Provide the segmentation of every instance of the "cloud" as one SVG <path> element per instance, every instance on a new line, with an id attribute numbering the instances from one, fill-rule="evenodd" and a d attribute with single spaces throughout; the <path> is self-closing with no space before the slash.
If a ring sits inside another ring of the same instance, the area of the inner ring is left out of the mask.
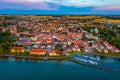
<path id="1" fill-rule="evenodd" d="M 0 3 L 0 9 L 21 9 L 25 10 L 23 9 L 27 10 L 25 9 L 30 10 L 56 10 L 57 8 L 57 6 L 50 5 L 43 1 L 44 0 L 39 0 L 39 2 L 36 1 L 38 0 L 32 1 L 34 0 L 1 0 Z"/>
<path id="2" fill-rule="evenodd" d="M 71 6 L 70 7 L 72 6 L 75 7 L 79 7 L 92 6 L 99 6 L 94 3 L 97 3 L 93 0 L 45 0 L 43 1 L 48 2 L 60 5 L 65 6 L 69 6 L 67 7 Z"/>
<path id="3" fill-rule="evenodd" d="M 60 6 L 61 8 L 61 6 L 70 7 L 78 8 L 85 7 L 92 7 L 96 8 L 93 10 L 108 10 L 112 9 L 115 10 L 119 10 L 120 7 L 115 5 L 119 5 L 120 1 L 120 0 L 113 0 L 115 1 L 111 0 L 0 0 L 0 8 L 3 9 L 1 8 L 5 9 L 3 8 L 14 9 L 21 9 L 36 10 L 58 10 Z"/>
<path id="4" fill-rule="evenodd" d="M 109 6 L 96 8 L 93 10 L 97 10 L 106 11 L 120 11 L 120 5 L 116 5 L 118 6 Z"/>
<path id="5" fill-rule="evenodd" d="M 101 7 L 101 6 L 119 5 L 120 2 L 120 0 L 114 0 L 114 1 L 113 0 L 42 0 L 43 2 L 50 2 L 50 3 L 54 3 L 54 4 L 62 5 L 62 6 L 73 6 L 73 7 Z M 35 1 L 39 1 L 39 0 L 35 0 Z M 41 0 L 40 1 L 41 1 Z"/>

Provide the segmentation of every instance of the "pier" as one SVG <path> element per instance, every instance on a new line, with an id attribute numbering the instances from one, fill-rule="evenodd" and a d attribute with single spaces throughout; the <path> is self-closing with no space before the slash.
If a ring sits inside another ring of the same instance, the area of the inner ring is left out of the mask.
<path id="1" fill-rule="evenodd" d="M 98 69 L 107 70 L 107 71 L 113 71 L 113 72 L 117 72 L 118 70 L 117 69 L 107 68 L 107 67 L 104 67 L 99 64 L 99 60 L 96 59 L 96 60 L 93 57 L 87 57 L 82 55 L 75 55 L 75 56 L 71 57 L 71 59 L 69 61 L 74 62 L 74 63 L 77 63 L 77 64 L 84 65 L 84 66 L 93 67 L 93 68 L 98 68 Z M 89 61 L 92 61 L 93 63 L 90 63 Z M 93 63 L 97 63 L 97 64 L 93 64 Z M 87 62 L 83 61 L 86 60 Z M 82 61 L 81 61 L 82 60 Z M 98 65 L 99 64 L 99 65 Z"/>

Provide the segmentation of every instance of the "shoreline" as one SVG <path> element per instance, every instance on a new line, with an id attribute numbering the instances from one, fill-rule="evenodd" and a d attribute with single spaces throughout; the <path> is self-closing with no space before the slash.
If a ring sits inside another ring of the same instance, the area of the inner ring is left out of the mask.
<path id="1" fill-rule="evenodd" d="M 112 68 L 101 67 L 101 66 L 92 66 L 87 64 L 84 64 L 84 63 L 79 63 L 79 62 L 77 62 L 77 61 L 69 59 L 71 58 L 71 56 L 66 56 L 66 57 L 33 57 L 33 56 L 15 56 L 15 55 L 0 55 L 0 58 L 10 58 L 11 57 L 11 58 L 15 58 L 15 59 L 26 59 L 26 60 L 44 60 L 44 61 L 56 60 L 57 61 L 58 60 L 59 61 L 59 60 L 67 60 L 76 63 L 77 64 L 83 65 L 88 67 L 93 67 L 93 68 L 102 69 L 102 70 L 106 70 L 106 71 L 113 71 L 113 72 L 117 72 L 118 70 L 115 69 L 112 69 Z M 93 55 L 104 56 L 99 54 L 93 54 Z M 104 55 L 106 57 L 110 57 L 110 56 L 106 56 Z M 116 57 L 112 57 L 112 58 L 116 58 Z M 118 57 L 117 58 L 118 58 Z"/>
<path id="2" fill-rule="evenodd" d="M 27 56 L 29 57 L 24 56 L 20 56 L 10 55 L 0 55 L 0 58 L 7 58 L 12 57 L 18 59 L 26 59 L 39 60 L 67 60 L 67 57 L 46 57 L 48 58 L 44 57 L 35 57 Z"/>
<path id="3" fill-rule="evenodd" d="M 102 53 L 90 53 L 84 52 L 80 52 L 74 51 L 76 52 L 70 52 L 71 54 L 77 54 L 75 53 L 80 54 L 90 54 L 95 55 L 108 57 L 113 58 L 120 58 L 120 53 L 116 53 L 117 54 L 119 54 L 119 56 L 115 55 L 109 55 L 109 52 L 108 54 L 107 52 L 108 55 L 106 55 L 106 53 L 104 53 L 105 54 Z M 115 54 L 115 53 L 111 53 L 114 54 Z M 68 53 L 69 53 L 69 52 L 68 52 Z"/>
<path id="4" fill-rule="evenodd" d="M 119 56 L 110 56 L 102 54 L 90 53 L 91 54 L 99 56 L 102 56 L 112 58 L 120 58 Z M 89 54 L 89 53 L 88 52 L 88 54 Z"/>
<path id="5" fill-rule="evenodd" d="M 109 71 L 118 72 L 118 70 L 117 69 L 107 68 L 107 67 L 95 66 L 83 63 L 75 61 L 76 60 L 68 60 L 77 64 L 83 65 L 89 67 L 91 67 L 104 70 Z"/>
<path id="6" fill-rule="evenodd" d="M 61 56 L 60 57 L 50 57 L 49 56 L 46 58 L 45 56 L 44 57 L 41 56 L 41 57 L 34 57 L 34 56 L 19 56 L 19 55 L 17 56 L 17 55 L 0 55 L 0 58 L 8 58 L 9 57 L 17 58 L 17 59 L 33 59 L 33 60 L 69 60 L 70 57 L 71 57 L 71 55 L 70 56 L 66 56 L 66 57 L 64 56 L 64 57 Z M 97 54 L 97 53 L 78 53 L 78 54 L 92 54 L 92 55 L 96 55 L 96 56 L 104 56 L 104 57 L 109 57 L 109 58 L 120 58 L 119 56 L 109 56 L 109 55 L 104 55 L 104 54 Z M 72 56 L 74 56 L 72 55 Z"/>

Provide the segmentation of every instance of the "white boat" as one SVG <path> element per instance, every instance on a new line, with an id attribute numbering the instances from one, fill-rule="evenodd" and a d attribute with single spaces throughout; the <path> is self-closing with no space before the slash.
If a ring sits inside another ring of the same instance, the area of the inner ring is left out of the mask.
<path id="1" fill-rule="evenodd" d="M 91 58 L 90 59 L 95 60 L 97 59 L 93 57 L 89 57 Z"/>

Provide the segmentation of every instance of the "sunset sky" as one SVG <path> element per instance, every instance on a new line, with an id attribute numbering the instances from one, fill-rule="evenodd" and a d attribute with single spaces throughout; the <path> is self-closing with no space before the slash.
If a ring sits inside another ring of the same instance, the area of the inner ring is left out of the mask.
<path id="1" fill-rule="evenodd" d="M 98 14 L 98 15 L 100 14 L 105 15 L 103 14 L 119 15 L 120 13 L 120 0 L 0 0 L 0 14 L 84 14 L 82 15 L 87 14 Z"/>

